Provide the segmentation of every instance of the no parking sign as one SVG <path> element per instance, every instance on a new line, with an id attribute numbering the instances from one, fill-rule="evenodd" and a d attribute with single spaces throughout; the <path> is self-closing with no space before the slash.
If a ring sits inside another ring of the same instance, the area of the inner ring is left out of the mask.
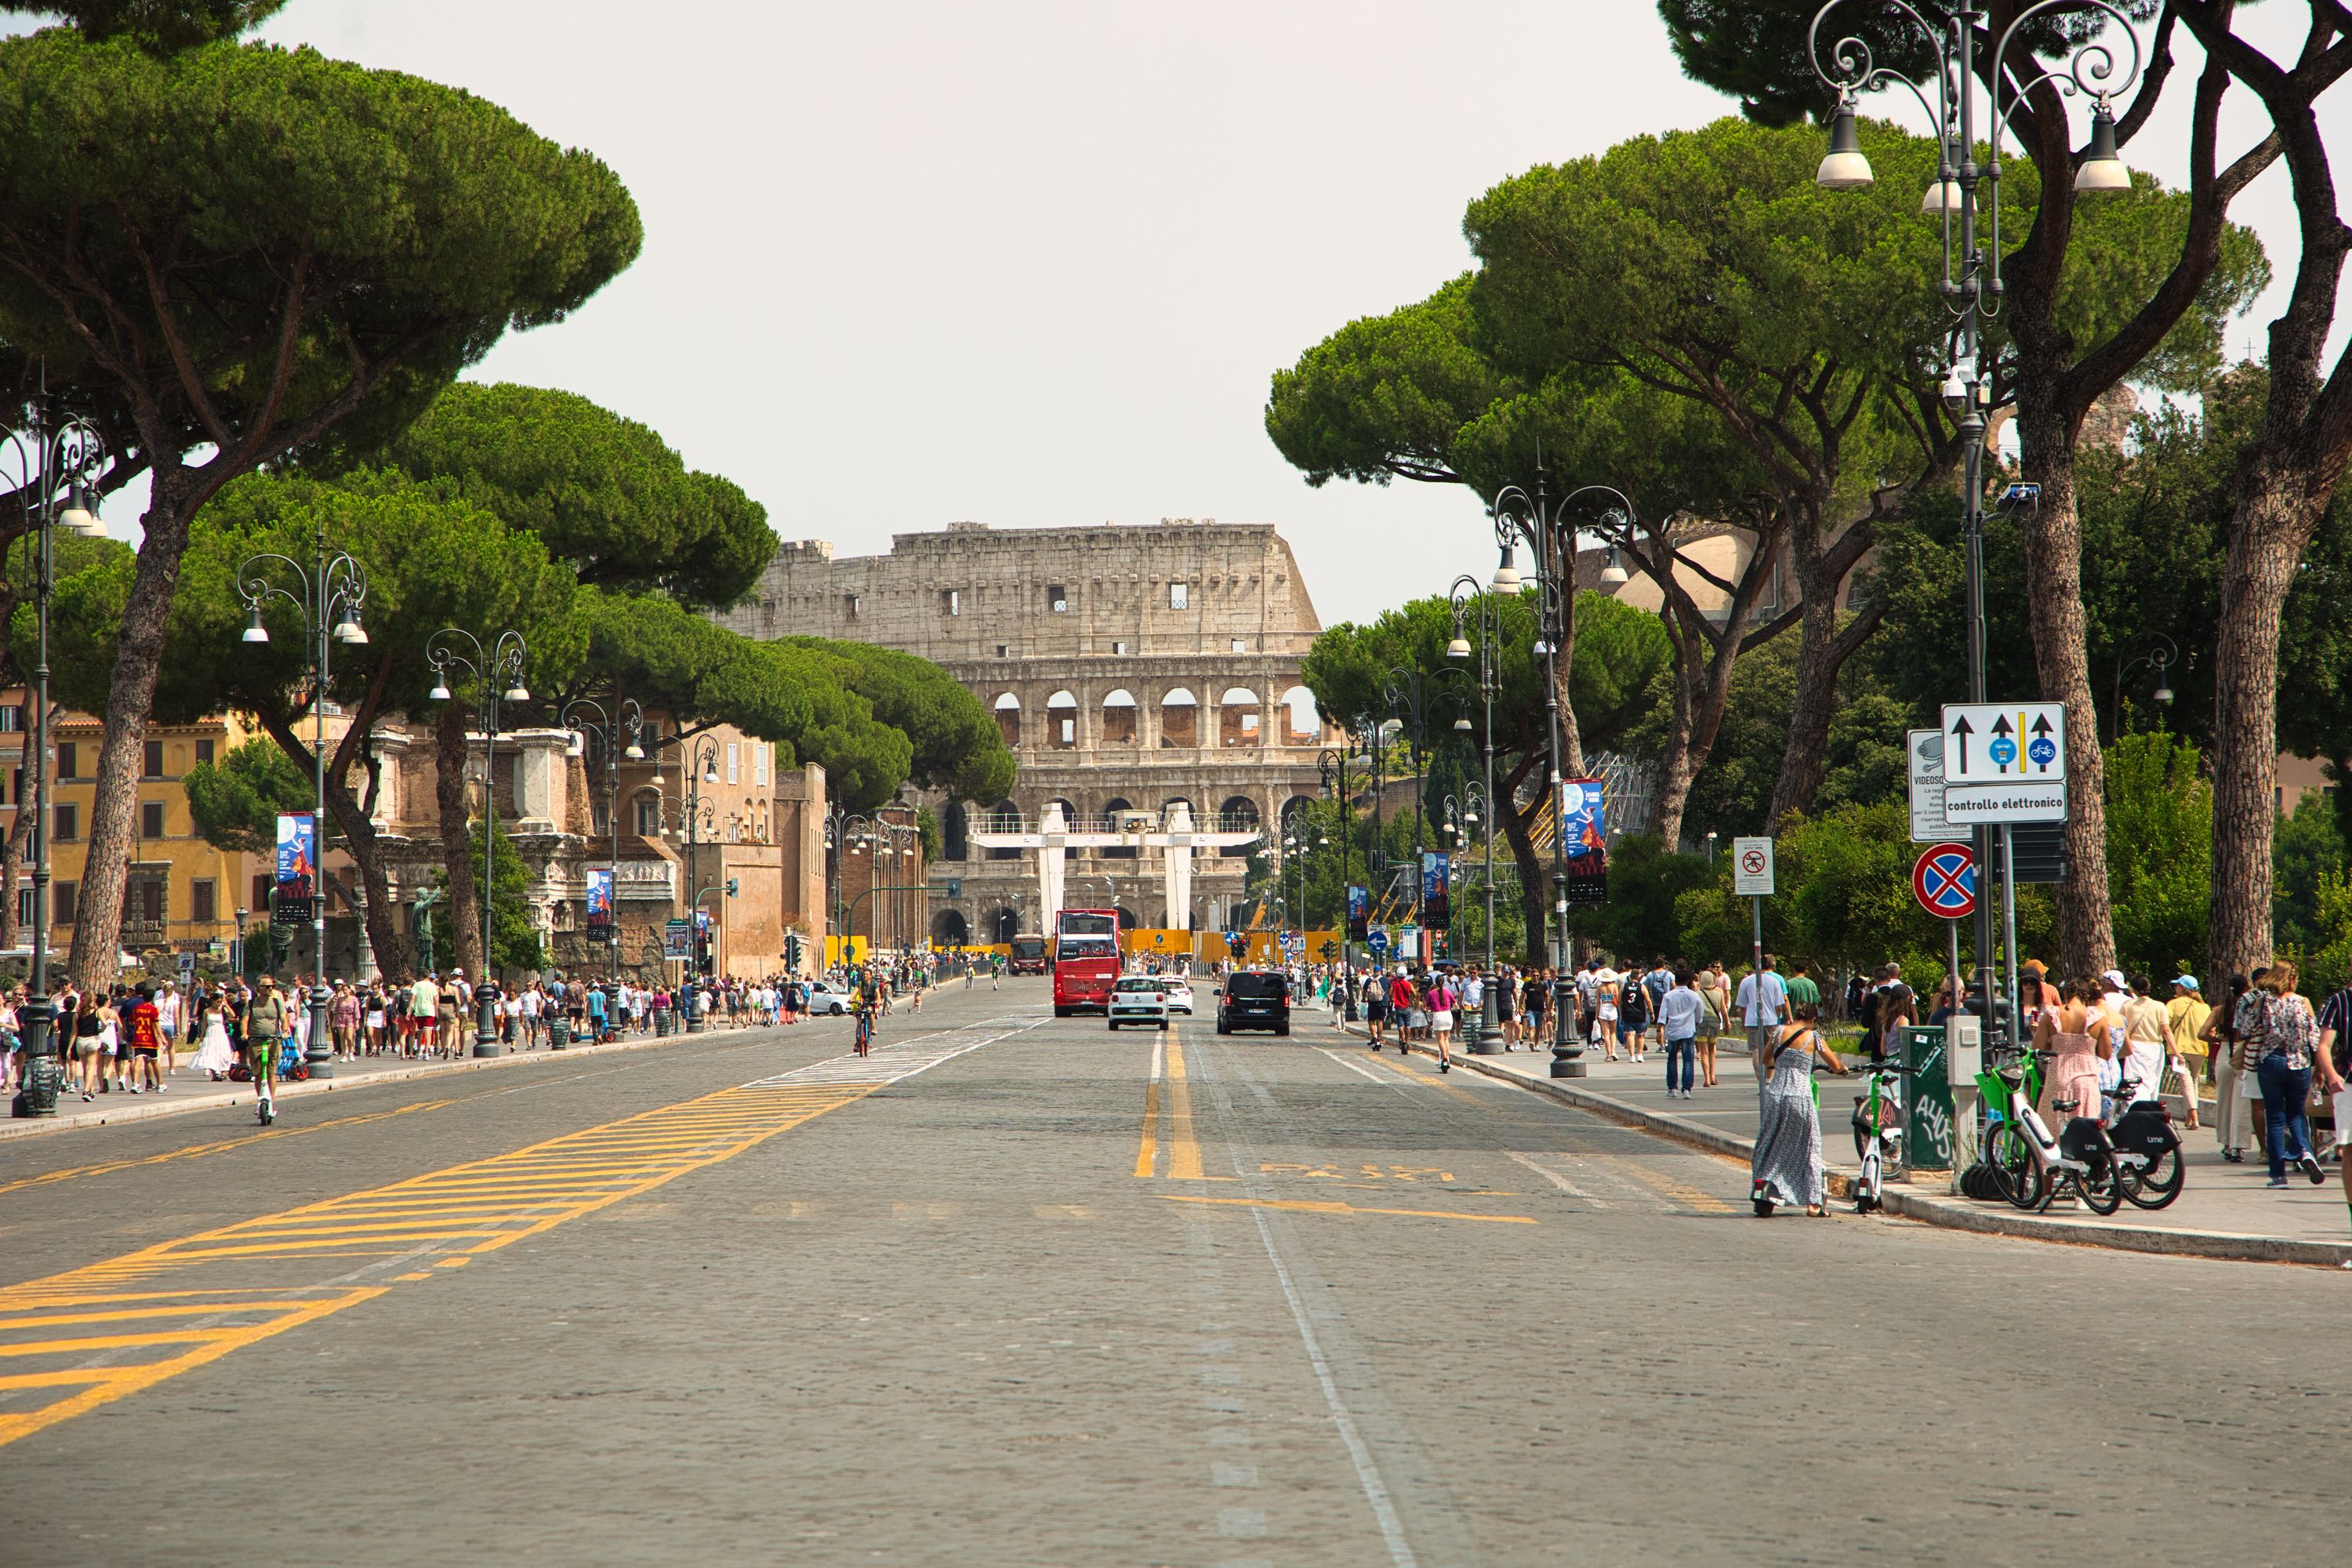
<path id="1" fill-rule="evenodd" d="M 1969 918 L 1976 910 L 1975 868 L 1972 851 L 1968 846 L 1946 844 L 1930 847 L 1916 861 L 1912 879 L 1915 897 L 1926 911 L 1943 919 L 1957 921 Z"/>

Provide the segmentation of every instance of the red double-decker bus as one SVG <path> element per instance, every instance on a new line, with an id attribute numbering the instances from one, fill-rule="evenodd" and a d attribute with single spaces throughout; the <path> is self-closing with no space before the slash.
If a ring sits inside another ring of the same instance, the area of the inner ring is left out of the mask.
<path id="1" fill-rule="evenodd" d="M 1066 1016 L 1085 1009 L 1108 1012 L 1110 994 L 1123 967 L 1119 915 L 1116 910 L 1062 910 L 1055 915 L 1053 984 L 1055 1016 Z"/>

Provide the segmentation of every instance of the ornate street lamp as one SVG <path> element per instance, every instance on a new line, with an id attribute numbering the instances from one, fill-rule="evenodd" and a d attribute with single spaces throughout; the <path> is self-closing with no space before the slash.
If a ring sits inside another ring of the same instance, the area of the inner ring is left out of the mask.
<path id="1" fill-rule="evenodd" d="M 55 1116 L 64 1075 L 47 979 L 51 875 L 48 664 L 49 618 L 55 586 L 54 539 L 58 528 L 83 537 L 104 537 L 104 528 L 96 512 L 95 485 L 110 457 L 96 426 L 79 418 L 58 416 L 45 394 L 31 400 L 28 421 L 22 431 L 0 427 L 1 481 L 20 499 L 31 524 L 26 542 L 36 557 L 32 569 L 37 645 L 32 684 L 30 744 L 20 777 L 16 809 L 33 811 L 28 848 L 31 859 L 30 966 L 27 998 L 18 1016 L 26 1058 L 22 1089 L 26 1112 L 35 1117 Z M 0 896 L 16 897 L 12 887 Z"/>
<path id="2" fill-rule="evenodd" d="M 1454 616 L 1454 635 L 1445 650 L 1448 659 L 1465 662 L 1475 653 L 1475 690 L 1483 704 L 1483 725 L 1480 738 L 1484 776 L 1465 819 L 1472 828 L 1483 827 L 1486 913 L 1481 1014 L 1469 1045 L 1473 1054 L 1496 1054 L 1499 1048 L 1495 950 L 1496 910 L 1492 807 L 1495 787 L 1493 728 L 1495 699 L 1499 689 L 1495 653 L 1498 606 L 1492 594 L 1466 574 L 1458 577 L 1448 591 Z M 1475 646 L 1467 634 L 1475 626 L 1477 635 Z M 1481 825 L 1482 813 L 1489 819 Z"/>
<path id="3" fill-rule="evenodd" d="M 566 703 L 559 713 L 559 724 L 573 732 L 569 754 L 584 758 L 587 736 L 595 734 L 603 754 L 609 840 L 610 896 L 613 901 L 608 940 L 608 1016 L 615 1016 L 610 1004 L 618 999 L 621 939 L 618 917 L 618 850 L 621 833 L 617 802 L 621 760 L 643 761 L 646 754 L 642 742 L 646 723 L 641 706 L 633 699 L 620 699 L 612 710 L 590 697 L 577 697 Z"/>
<path id="4" fill-rule="evenodd" d="M 358 616 L 368 595 L 365 571 L 347 552 L 329 553 L 322 518 L 312 563 L 308 566 L 278 552 L 258 552 L 241 561 L 236 573 L 237 593 L 248 614 L 243 642 L 266 645 L 271 639 L 263 620 L 263 606 L 273 597 L 291 603 L 302 616 L 309 637 L 314 738 L 314 795 L 313 843 L 318 863 L 312 867 L 311 913 L 314 972 L 305 1061 L 313 1079 L 334 1077 L 327 1016 L 331 996 L 326 975 L 324 847 L 327 840 L 325 781 L 327 752 L 325 716 L 332 644 L 363 646 L 369 640 Z M 268 574 L 274 567 L 293 577 L 297 590 L 277 585 Z"/>
<path id="5" fill-rule="evenodd" d="M 1911 91 L 1935 125 L 1941 153 L 1938 173 L 1921 206 L 1943 225 L 1941 294 L 1952 320 L 1950 358 L 1941 394 L 1964 441 L 1962 486 L 1968 631 L 1965 649 L 1969 701 L 1986 701 L 1983 460 L 1994 374 L 1982 357 L 1984 330 L 1999 313 L 2004 290 L 2000 276 L 2000 151 L 2009 119 L 2027 94 L 2046 82 L 2066 96 L 2086 95 L 2094 100 L 2090 142 L 2076 167 L 2074 186 L 2078 195 L 2129 189 L 2130 178 L 2117 153 L 2111 100 L 2137 80 L 2144 60 L 2128 16 L 2106 0 L 2045 0 L 2021 8 L 1996 39 L 1982 75 L 1994 82 L 1987 163 L 1976 163 L 1979 24 L 1987 16 L 1983 0 L 1879 5 L 1877 19 L 1922 36 L 1937 62 L 1933 92 L 1894 67 L 1878 65 L 1868 40 L 1853 34 L 1838 39 L 1823 58 L 1822 25 L 1844 0 L 1827 0 L 1808 27 L 1808 54 L 1817 76 L 1835 95 L 1829 150 L 1816 175 L 1822 189 L 1867 188 L 1874 177 L 1860 147 L 1853 111 L 1856 96 L 1897 85 Z M 2115 23 L 2129 47 L 2130 65 L 2118 74 L 2115 49 L 2101 37 L 2085 38 L 2060 63 L 2044 68 L 2029 56 L 2017 79 L 2007 69 L 2008 53 L 2025 24 L 2060 10 Z M 1995 1026 L 1992 909 L 1987 870 L 1981 872 L 1975 937 L 1983 984 L 1981 1015 L 1989 1033 Z M 2016 1017 L 2016 945 L 2012 928 L 2006 938 L 2010 1016 Z M 1975 829 L 1975 863 L 1989 869 L 1995 828 Z M 1990 243 L 1979 245 L 1979 211 L 1990 214 Z M 2008 830 L 2002 827 L 2001 866 L 2006 876 Z M 2004 907 L 2013 910 L 2013 889 L 2005 884 Z"/>
<path id="6" fill-rule="evenodd" d="M 488 649 L 470 631 L 455 626 L 443 628 L 427 640 L 426 653 L 436 679 L 427 699 L 439 702 L 451 700 L 447 671 L 454 665 L 472 673 L 483 693 L 485 751 L 484 796 L 485 809 L 482 884 L 479 892 L 482 973 L 477 978 L 478 1030 L 472 1054 L 477 1058 L 498 1057 L 503 1050 L 498 1039 L 492 991 L 495 866 L 494 851 L 497 828 L 495 751 L 499 702 L 524 703 L 531 700 L 521 681 L 529 656 L 524 638 L 512 629 L 500 632 Z M 460 642 L 473 651 L 470 658 L 457 650 Z"/>

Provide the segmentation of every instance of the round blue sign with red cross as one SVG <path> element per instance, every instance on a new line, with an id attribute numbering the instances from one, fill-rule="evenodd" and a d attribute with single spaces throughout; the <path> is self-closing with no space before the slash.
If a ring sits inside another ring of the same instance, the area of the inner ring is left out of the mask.
<path id="1" fill-rule="evenodd" d="M 1914 868 L 1912 882 L 1916 899 L 1928 913 L 1949 920 L 1967 919 L 1976 910 L 1975 868 L 1971 848 L 1959 845 L 1934 846 L 1920 856 Z"/>

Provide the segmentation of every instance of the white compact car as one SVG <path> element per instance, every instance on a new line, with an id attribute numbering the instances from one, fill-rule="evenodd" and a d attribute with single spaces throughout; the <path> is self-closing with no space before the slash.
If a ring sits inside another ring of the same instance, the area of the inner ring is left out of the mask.
<path id="1" fill-rule="evenodd" d="M 811 983 L 808 993 L 807 1010 L 813 1016 L 841 1016 L 846 1013 L 854 1004 L 854 996 L 848 989 L 825 981 Z"/>
<path id="2" fill-rule="evenodd" d="M 1110 996 L 1108 1010 L 1108 1027 L 1114 1031 L 1125 1025 L 1150 1025 L 1164 1031 L 1170 1027 L 1170 1003 L 1160 977 L 1133 976 L 1118 980 Z"/>
<path id="3" fill-rule="evenodd" d="M 1161 975 L 1159 979 L 1167 997 L 1171 1012 L 1180 1012 L 1189 1016 L 1193 1014 L 1194 1008 L 1192 993 L 1187 979 L 1175 975 Z"/>

